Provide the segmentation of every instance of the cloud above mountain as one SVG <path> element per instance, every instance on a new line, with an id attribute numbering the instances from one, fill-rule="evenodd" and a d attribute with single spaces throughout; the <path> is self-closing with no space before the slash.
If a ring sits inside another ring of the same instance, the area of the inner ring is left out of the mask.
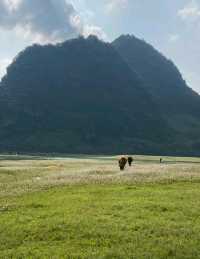
<path id="1" fill-rule="evenodd" d="M 40 41 L 54 41 L 67 39 L 75 36 L 80 33 L 82 28 L 80 22 L 77 18 L 77 14 L 73 6 L 69 3 L 64 0 L 47 0 L 43 1 L 39 0 L 2 0 L 0 3 L 0 28 L 9 30 L 14 29 L 18 34 L 22 34 L 26 37 L 31 36 L 36 38 Z"/>
<path id="2" fill-rule="evenodd" d="M 28 38 L 32 38 L 32 41 L 42 43 L 62 41 L 76 36 L 82 34 L 87 36 L 89 33 L 96 34 L 100 38 L 106 38 L 105 34 L 101 28 L 92 24 L 84 24 L 84 23 L 72 4 L 68 1 L 64 0 L 47 0 L 43 1 L 39 0 L 0 0 L 0 28 L 4 30 L 14 30 L 17 35 L 21 37 Z"/>

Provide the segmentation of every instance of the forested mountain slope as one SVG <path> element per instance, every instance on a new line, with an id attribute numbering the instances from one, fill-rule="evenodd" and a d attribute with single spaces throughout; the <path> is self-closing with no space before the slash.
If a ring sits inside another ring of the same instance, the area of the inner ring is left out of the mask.
<path id="1" fill-rule="evenodd" d="M 77 39 L 67 41 L 61 44 L 42 46 L 36 45 L 29 47 L 19 54 L 15 60 L 9 67 L 6 75 L 0 85 L 0 151 L 49 152 L 90 153 L 111 153 L 130 152 L 147 153 L 164 152 L 168 143 L 173 143 L 173 139 L 176 133 L 169 127 L 152 96 L 147 91 L 140 75 L 134 72 L 128 64 L 115 49 L 111 44 L 105 43 L 92 36 L 85 39 L 81 37 Z"/>
<path id="2" fill-rule="evenodd" d="M 181 74 L 173 62 L 169 60 L 147 43 L 133 36 L 128 35 L 124 35 L 115 40 L 112 44 L 124 59 L 134 72 L 138 73 L 143 82 L 143 85 L 147 91 L 151 94 L 159 109 L 162 114 L 169 123 L 171 127 L 175 128 L 181 135 L 181 138 L 185 137 L 190 139 L 194 139 L 199 137 L 200 127 L 200 96 L 187 86 L 186 82 L 183 79 Z"/>

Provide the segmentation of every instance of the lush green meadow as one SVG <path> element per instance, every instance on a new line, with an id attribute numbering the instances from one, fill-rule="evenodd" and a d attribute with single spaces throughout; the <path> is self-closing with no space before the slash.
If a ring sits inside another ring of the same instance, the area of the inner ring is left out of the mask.
<path id="1" fill-rule="evenodd" d="M 119 171 L 116 157 L 75 156 L 64 157 L 0 156 L 0 258 L 140 258 L 200 258 L 200 158 L 177 158 L 165 157 L 163 163 L 159 164 L 159 157 L 141 156 L 134 156 L 135 160 L 132 168 L 127 167 L 123 172 Z"/>

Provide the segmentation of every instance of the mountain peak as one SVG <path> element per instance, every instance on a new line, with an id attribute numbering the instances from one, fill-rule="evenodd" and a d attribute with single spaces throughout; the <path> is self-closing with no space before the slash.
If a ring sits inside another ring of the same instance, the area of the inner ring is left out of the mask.
<path id="1" fill-rule="evenodd" d="M 187 142 L 192 151 L 192 145 L 199 133 L 200 97 L 194 93 L 187 87 L 175 65 L 148 44 L 131 35 L 123 35 L 111 44 L 103 42 L 93 35 L 86 38 L 81 37 L 69 40 L 59 44 L 42 46 L 34 45 L 23 51 L 9 67 L 7 75 L 2 81 L 0 89 L 0 151 L 54 152 L 85 153 L 154 153 L 167 152 L 175 147 L 178 150 L 185 151 L 182 143 Z"/>
<path id="2" fill-rule="evenodd" d="M 115 41 L 122 40 L 131 40 L 138 39 L 132 34 L 123 34 L 119 36 Z"/>
<path id="3" fill-rule="evenodd" d="M 0 134 L 0 149 L 7 148 L 31 151 L 35 150 L 40 151 L 50 152 L 91 153 L 124 152 L 132 149 L 143 150 L 149 149 L 151 144 L 153 150 L 158 149 L 160 139 L 166 141 L 165 137 L 170 136 L 169 127 L 162 118 L 150 95 L 144 89 L 141 81 L 111 44 L 100 41 L 97 37 L 91 36 L 87 38 L 82 37 L 67 41 L 61 44 L 30 48 L 21 55 L 10 68 L 1 88 L 0 101 L 0 119 L 1 123 Z M 162 128 L 169 133 L 160 137 Z M 7 137 L 1 139 L 6 133 Z"/>
<path id="4" fill-rule="evenodd" d="M 132 35 L 122 35 L 114 41 L 112 44 L 122 57 L 129 65 L 132 69 L 142 76 L 145 81 L 146 81 L 146 85 L 151 85 L 149 89 L 156 87 L 160 91 L 165 91 L 183 86 L 186 86 L 181 74 L 177 68 L 172 61 L 167 58 L 161 53 L 157 50 L 151 45 L 143 40 L 139 39 Z M 157 83 L 159 78 L 159 84 Z"/>

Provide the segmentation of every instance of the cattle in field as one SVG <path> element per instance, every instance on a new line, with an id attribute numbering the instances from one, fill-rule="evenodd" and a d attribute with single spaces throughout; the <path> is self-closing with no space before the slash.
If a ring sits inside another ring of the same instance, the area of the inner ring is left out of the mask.
<path id="1" fill-rule="evenodd" d="M 133 162 L 133 157 L 129 156 L 128 158 L 128 162 L 129 166 L 131 166 Z"/>
<path id="2" fill-rule="evenodd" d="M 120 169 L 121 171 L 124 170 L 125 166 L 127 162 L 127 158 L 123 157 L 121 157 L 118 162 L 119 164 Z"/>

